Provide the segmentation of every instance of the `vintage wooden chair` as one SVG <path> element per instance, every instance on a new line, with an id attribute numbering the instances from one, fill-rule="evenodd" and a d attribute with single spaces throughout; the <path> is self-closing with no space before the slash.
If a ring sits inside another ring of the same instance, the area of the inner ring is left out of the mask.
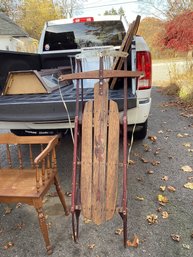
<path id="1" fill-rule="evenodd" d="M 40 226 L 48 254 L 52 254 L 52 248 L 50 242 L 45 217 L 42 208 L 43 203 L 42 200 L 52 184 L 55 184 L 56 189 L 66 215 L 69 213 L 65 202 L 64 195 L 59 184 L 57 172 L 56 153 L 55 148 L 59 139 L 59 135 L 53 136 L 16 136 L 10 133 L 11 134 L 0 134 L 0 149 L 1 153 L 0 172 L 0 202 L 6 203 L 21 202 L 34 206 L 37 212 Z M 34 159 L 35 153 L 37 157 Z"/>

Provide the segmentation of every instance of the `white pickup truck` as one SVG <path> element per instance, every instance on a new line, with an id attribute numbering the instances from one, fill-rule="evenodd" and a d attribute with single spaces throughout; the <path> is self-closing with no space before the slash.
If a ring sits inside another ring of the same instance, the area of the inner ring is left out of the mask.
<path id="1" fill-rule="evenodd" d="M 19 63 L 16 69 L 25 70 L 43 70 L 52 68 L 71 67 L 70 72 L 74 72 L 75 67 L 74 62 L 77 54 L 84 52 L 91 53 L 107 49 L 118 50 L 123 40 L 129 25 L 124 17 L 116 16 L 109 16 L 82 17 L 49 21 L 44 26 L 39 43 L 39 47 L 37 56 L 28 57 L 28 61 L 25 56 L 19 58 Z M 67 111 L 73 124 L 73 120 L 75 112 L 75 87 L 72 80 L 70 85 L 64 87 L 54 80 L 52 76 L 45 75 L 44 82 L 49 81 L 48 86 L 50 86 L 55 89 L 49 91 L 44 97 L 40 94 L 33 95 L 33 98 L 30 94 L 20 95 L 4 95 L 0 96 L 0 128 L 11 129 L 15 134 L 32 133 L 42 133 L 62 130 L 70 127 L 67 116 Z M 128 126 L 136 124 L 136 130 L 135 135 L 140 139 L 145 138 L 147 131 L 147 124 L 151 103 L 151 79 L 152 75 L 151 68 L 151 55 L 148 47 L 142 36 L 135 36 L 132 43 L 132 47 L 128 57 L 128 69 L 142 71 L 144 72 L 144 77 L 140 78 L 138 82 L 134 79 L 128 79 Z M 110 97 L 118 103 L 118 107 L 121 115 L 123 110 L 123 79 L 118 79 L 114 89 L 109 91 Z M 82 69 L 87 70 L 96 69 L 99 62 L 97 57 L 91 54 L 91 58 L 87 53 L 87 57 L 82 64 Z M 93 98 L 93 81 L 85 81 L 84 89 L 85 101 Z M 106 62 L 108 69 L 112 64 L 113 60 L 110 57 Z M 68 111 L 63 106 L 63 101 L 65 101 Z M 15 70 L 13 66 L 8 71 Z M 4 53 L 0 52 L 0 57 Z M 29 60 L 33 57 L 33 61 Z M 50 84 L 56 85 L 54 87 Z"/>

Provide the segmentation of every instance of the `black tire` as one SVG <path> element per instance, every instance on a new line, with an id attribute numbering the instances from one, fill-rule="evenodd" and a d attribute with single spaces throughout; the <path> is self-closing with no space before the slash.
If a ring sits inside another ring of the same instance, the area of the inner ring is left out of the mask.
<path id="1" fill-rule="evenodd" d="M 141 140 L 145 139 L 145 138 L 147 134 L 148 121 L 147 119 L 144 123 L 138 124 L 136 126 L 134 134 L 134 139 Z M 132 131 L 133 127 L 129 126 L 128 133 L 128 138 L 130 139 L 132 135 Z"/>
<path id="2" fill-rule="evenodd" d="M 134 134 L 134 138 L 140 140 L 146 139 L 145 138 L 147 134 L 148 121 L 146 120 L 144 123 L 140 124 L 139 123 L 136 127 L 136 130 Z"/>

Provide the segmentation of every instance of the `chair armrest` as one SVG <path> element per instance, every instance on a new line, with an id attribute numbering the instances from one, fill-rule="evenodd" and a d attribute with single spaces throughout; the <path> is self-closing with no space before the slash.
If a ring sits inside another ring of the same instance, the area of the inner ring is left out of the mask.
<path id="1" fill-rule="evenodd" d="M 58 135 L 57 135 L 51 140 L 50 141 L 44 150 L 35 158 L 34 163 L 37 164 L 41 162 L 48 154 L 49 153 L 52 151 L 57 144 L 60 136 Z"/>

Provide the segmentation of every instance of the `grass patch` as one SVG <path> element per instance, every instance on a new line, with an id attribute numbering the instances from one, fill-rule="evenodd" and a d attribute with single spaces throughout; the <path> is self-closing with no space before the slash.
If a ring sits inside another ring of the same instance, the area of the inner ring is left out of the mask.
<path id="1" fill-rule="evenodd" d="M 188 104 L 192 104 L 193 106 L 193 62 L 187 61 L 186 64 L 186 66 L 183 73 L 180 73 L 175 64 L 174 63 L 171 67 L 170 74 L 170 81 L 168 82 L 166 82 L 162 85 L 163 89 L 164 92 L 169 95 L 173 95 L 178 97 L 184 102 Z"/>

